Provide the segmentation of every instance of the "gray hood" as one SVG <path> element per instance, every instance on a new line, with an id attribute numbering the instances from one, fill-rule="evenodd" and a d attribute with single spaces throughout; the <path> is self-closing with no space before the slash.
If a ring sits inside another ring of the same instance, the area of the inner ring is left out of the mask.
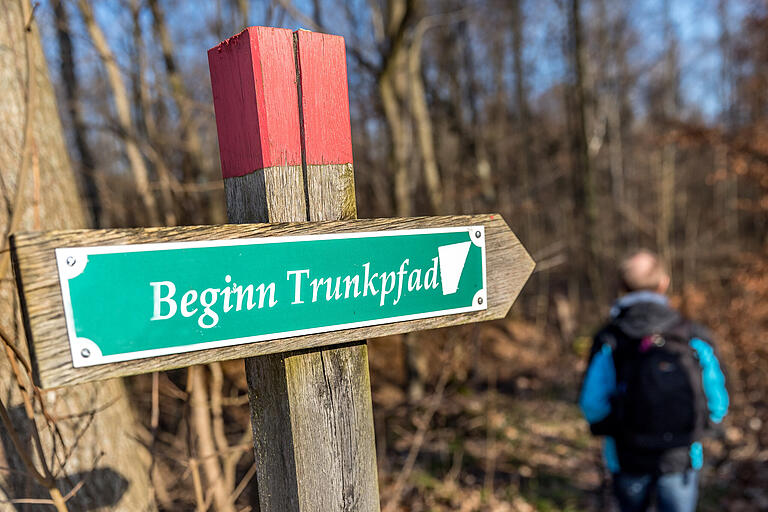
<path id="1" fill-rule="evenodd" d="M 634 292 L 624 296 L 615 303 L 611 311 L 612 323 L 629 338 L 639 339 L 652 334 L 668 331 L 678 324 L 681 319 L 680 314 L 669 307 L 668 302 L 665 296 L 650 292 Z"/>

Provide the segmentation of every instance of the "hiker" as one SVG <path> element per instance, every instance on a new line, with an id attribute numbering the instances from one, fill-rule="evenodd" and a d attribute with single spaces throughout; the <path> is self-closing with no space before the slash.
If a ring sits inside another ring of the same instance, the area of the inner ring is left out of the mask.
<path id="1" fill-rule="evenodd" d="M 604 455 L 606 466 L 612 474 L 614 492 L 622 512 L 646 511 L 655 499 L 658 512 L 686 512 L 695 510 L 698 496 L 699 471 L 703 463 L 702 437 L 713 425 L 721 422 L 727 411 L 728 399 L 724 378 L 708 330 L 688 320 L 669 306 L 666 295 L 670 278 L 659 258 L 650 251 L 640 250 L 625 258 L 620 265 L 620 279 L 625 293 L 611 308 L 609 321 L 595 336 L 580 396 L 580 406 L 593 434 L 604 437 Z"/>

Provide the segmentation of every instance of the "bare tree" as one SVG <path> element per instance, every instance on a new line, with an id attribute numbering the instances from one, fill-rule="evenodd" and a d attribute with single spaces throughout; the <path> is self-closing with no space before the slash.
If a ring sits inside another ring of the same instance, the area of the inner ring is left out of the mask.
<path id="1" fill-rule="evenodd" d="M 430 203 L 433 213 L 438 214 L 443 213 L 443 194 L 441 180 L 435 153 L 432 122 L 428 108 L 425 88 L 422 76 L 422 45 L 425 31 L 432 26 L 433 19 L 422 18 L 415 27 L 412 41 L 408 50 L 408 72 L 410 101 L 419 144 L 424 172 L 424 176 Z"/>
<path id="2" fill-rule="evenodd" d="M 569 4 L 569 45 L 572 75 L 571 93 L 574 113 L 573 136 L 574 167 L 573 188 L 574 215 L 578 223 L 574 235 L 580 238 L 579 248 L 576 252 L 582 251 L 586 252 L 585 267 L 591 290 L 599 304 L 603 300 L 603 285 L 599 268 L 597 242 L 597 200 L 595 186 L 594 166 L 590 153 L 588 133 L 589 100 L 586 86 L 585 57 L 585 50 L 581 17 L 581 0 L 571 0 Z M 578 258 L 579 254 L 573 254 L 573 258 Z"/>
<path id="3" fill-rule="evenodd" d="M 115 56 L 107 41 L 103 31 L 96 21 L 91 3 L 87 0 L 77 0 L 80 11 L 94 47 L 97 51 L 106 70 L 113 101 L 115 106 L 116 122 L 136 185 L 137 191 L 144 205 L 148 223 L 156 226 L 159 222 L 158 211 L 154 195 L 150 187 L 148 170 L 136 139 L 130 106 L 130 99 L 120 70 Z"/>
<path id="4" fill-rule="evenodd" d="M 62 0 L 54 0 L 53 2 L 60 59 L 60 73 L 65 92 L 66 107 L 72 123 L 75 146 L 80 162 L 82 179 L 84 186 L 85 197 L 90 206 L 94 227 L 100 227 L 102 206 L 95 174 L 96 170 L 94 158 L 86 136 L 86 130 L 79 93 L 79 85 L 76 72 L 77 66 L 74 58 L 70 23 L 68 11 Z"/>
<path id="5" fill-rule="evenodd" d="M 0 335 L 3 354 L 0 358 L 0 417 L 0 494 L 3 510 L 8 506 L 17 510 L 40 510 L 42 506 L 54 506 L 59 510 L 154 510 L 153 492 L 148 479 L 149 456 L 139 440 L 140 432 L 125 387 L 120 380 L 41 392 L 32 382 L 31 368 L 21 325 L 19 307 L 8 266 L 7 235 L 18 230 L 75 228 L 87 226 L 87 218 L 70 164 L 37 28 L 29 3 L 25 1 L 6 2 L 0 15 L 0 82 L 3 92 L 0 96 L 0 137 L 7 148 L 0 153 L 0 180 L 3 206 L 0 210 L 0 225 L 4 230 L 0 288 Z"/>
<path id="6" fill-rule="evenodd" d="M 157 0 L 147 0 L 152 13 L 156 38 L 160 41 L 166 74 L 170 87 L 170 95 L 179 114 L 178 126 L 180 135 L 180 141 L 184 148 L 184 157 L 182 161 L 182 168 L 185 181 L 193 182 L 199 179 L 203 173 L 201 167 L 203 160 L 202 148 L 197 128 L 197 119 L 191 107 L 191 99 L 178 66 L 173 45 L 163 12 Z"/>
<path id="7" fill-rule="evenodd" d="M 386 38 L 385 43 L 387 48 L 384 53 L 381 71 L 378 78 L 379 91 L 388 128 L 391 147 L 390 155 L 394 184 L 394 198 L 396 215 L 405 217 L 412 214 L 412 177 L 409 170 L 410 138 L 408 134 L 409 126 L 403 104 L 406 98 L 407 62 L 407 31 L 413 6 L 411 0 L 388 0 L 386 4 L 385 27 Z"/>

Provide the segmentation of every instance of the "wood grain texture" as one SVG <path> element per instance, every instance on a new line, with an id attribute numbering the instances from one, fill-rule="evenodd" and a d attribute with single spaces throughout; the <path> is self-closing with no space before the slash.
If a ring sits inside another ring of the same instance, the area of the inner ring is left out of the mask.
<path id="1" fill-rule="evenodd" d="M 373 219 L 333 222 L 262 224 L 56 231 L 41 233 L 21 233 L 12 236 L 12 251 L 19 281 L 26 304 L 23 312 L 28 325 L 38 373 L 38 383 L 45 388 L 187 366 L 221 360 L 348 342 L 353 340 L 504 317 L 535 265 L 530 257 L 499 214 L 490 215 Z M 238 239 L 243 238 L 458 226 L 480 224 L 486 227 L 488 310 L 477 312 L 277 340 L 86 368 L 72 368 L 54 251 L 58 247 L 79 247 L 184 241 Z"/>
<path id="2" fill-rule="evenodd" d="M 293 33 L 289 30 L 265 27 L 251 27 L 208 50 L 208 55 L 223 177 L 228 178 L 242 176 L 266 167 L 301 165 L 301 156 L 298 99 L 295 74 Z"/>
<path id="3" fill-rule="evenodd" d="M 315 221 L 320 220 L 353 219 L 357 216 L 356 201 L 354 191 L 354 170 L 352 164 L 327 164 L 325 165 L 307 165 L 306 179 L 309 202 L 309 220 Z"/>
<path id="4" fill-rule="evenodd" d="M 306 165 L 349 164 L 353 162 L 346 66 L 345 44 L 343 37 L 301 30 L 295 32 L 302 121 L 302 141 Z"/>
<path id="5" fill-rule="evenodd" d="M 331 349 L 323 347 L 300 352 L 273 354 L 245 359 L 257 469 L 256 477 L 260 511 L 377 511 L 379 506 L 372 410 L 366 344 L 362 343 Z M 264 162 L 265 169 L 239 178 L 225 170 L 228 214 L 231 222 L 278 222 L 349 219 L 356 216 L 345 67 L 323 67 L 324 59 L 345 61 L 343 39 L 320 35 L 315 37 L 301 31 L 293 35 L 294 47 L 290 71 L 282 59 L 279 68 L 273 72 L 281 86 L 290 78 L 298 100 L 284 110 L 292 115 L 297 108 L 299 126 L 285 125 L 291 133 L 260 132 L 262 152 L 271 154 L 293 144 L 299 135 L 302 163 L 300 175 L 287 160 Z M 307 163 L 315 164 L 314 152 L 329 143 L 331 152 L 345 157 L 313 173 L 309 180 Z M 290 101 L 290 95 L 266 87 L 256 106 L 261 120 L 273 100 Z M 253 53 L 253 68 L 265 68 L 269 58 L 264 47 Z M 236 121 L 232 126 L 219 127 L 219 137 L 239 128 Z M 339 87 L 343 87 L 343 106 L 339 101 Z M 321 51 L 327 38 L 329 52 Z M 235 103 L 240 99 L 234 96 L 228 99 Z"/>
<path id="6" fill-rule="evenodd" d="M 37 383 L 46 388 L 181 367 L 210 362 L 349 342 L 354 340 L 504 317 L 532 270 L 534 263 L 499 214 L 491 215 L 374 219 L 328 222 L 261 224 L 55 231 L 40 233 L 21 233 L 12 236 L 12 251 L 20 287 L 25 300 L 24 312 L 37 369 Z M 85 368 L 72 368 L 54 249 L 58 247 L 78 247 L 184 241 L 237 239 L 243 238 L 458 226 L 480 224 L 486 227 L 488 310 L 484 311 L 283 339 L 223 348 Z"/>
<path id="7" fill-rule="evenodd" d="M 273 354 L 245 359 L 257 469 L 256 477 L 260 510 L 271 511 L 347 510 L 378 511 L 379 505 L 372 410 L 366 345 L 363 341 L 352 346 L 330 349 L 323 347 L 300 352 Z M 281 170 L 273 166 L 239 179 L 226 174 L 229 221 L 270 222 L 310 220 L 310 208 L 316 219 L 337 220 L 356 217 L 351 162 L 351 143 L 345 69 L 337 76 L 315 76 L 315 85 L 307 87 L 307 115 L 316 123 L 324 120 L 316 114 L 323 109 L 337 109 L 338 105 L 320 104 L 319 86 L 327 81 L 343 83 L 345 102 L 342 112 L 334 117 L 346 117 L 346 125 L 331 127 L 313 124 L 308 131 L 313 141 L 323 134 L 329 134 L 332 141 L 345 136 L 349 151 L 348 167 L 317 173 L 318 181 L 307 180 L 306 123 L 304 117 L 299 41 L 304 39 L 300 34 L 294 34 L 293 76 L 296 88 L 302 167 L 301 176 L 293 169 Z M 262 145 L 280 147 L 286 140 L 260 139 Z M 343 39 L 336 38 L 337 59 L 340 39 L 341 58 L 344 58 Z M 311 72 L 321 63 L 309 62 L 304 71 Z M 321 183 L 323 175 L 327 177 L 325 186 Z"/>
<path id="8" fill-rule="evenodd" d="M 292 220 L 306 218 L 306 207 L 303 171 L 302 166 L 278 166 L 264 169 L 242 176 L 224 178 L 227 205 L 233 207 L 228 213 L 229 221 L 233 223 L 260 222 L 268 222 L 270 218 L 269 212 L 281 211 L 278 222 L 288 222 Z"/>
<path id="9" fill-rule="evenodd" d="M 263 425 L 264 420 L 274 421 L 275 415 L 260 414 L 266 408 L 277 409 L 285 402 L 290 404 L 290 416 L 281 418 L 289 427 L 290 439 L 285 436 L 260 455 L 267 455 L 265 464 L 272 460 L 292 457 L 295 473 L 288 473 L 285 479 L 266 489 L 259 486 L 261 510 L 375 512 L 380 510 L 373 416 L 368 361 L 367 342 L 362 341 L 336 348 L 323 347 L 291 354 L 251 358 L 245 360 L 251 398 L 254 438 L 262 428 L 266 431 L 274 427 Z M 326 62 L 344 62 L 343 38 L 300 31 L 296 34 L 299 95 L 301 101 L 302 143 L 309 220 L 330 221 L 356 219 L 356 210 L 345 68 L 326 67 Z M 285 386 L 270 396 L 259 395 L 260 374 L 283 370 Z M 328 144 L 329 153 L 338 163 L 315 163 L 329 160 L 318 150 L 318 144 Z M 263 468 L 270 476 L 281 468 L 278 462 L 275 468 Z M 339 100 L 339 88 L 344 92 Z"/>

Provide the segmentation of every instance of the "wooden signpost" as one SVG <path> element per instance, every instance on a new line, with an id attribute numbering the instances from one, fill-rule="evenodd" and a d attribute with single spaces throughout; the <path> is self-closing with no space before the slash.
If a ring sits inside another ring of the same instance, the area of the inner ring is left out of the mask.
<path id="1" fill-rule="evenodd" d="M 14 234 L 10 242 L 37 384 L 52 387 L 245 357 L 256 455 L 260 510 L 378 511 L 379 503 L 366 342 L 367 338 L 504 317 L 533 269 L 533 262 L 500 215 L 357 220 L 344 46 L 342 37 L 254 26 L 208 51 L 230 225 L 131 229 L 84 230 Z"/>

